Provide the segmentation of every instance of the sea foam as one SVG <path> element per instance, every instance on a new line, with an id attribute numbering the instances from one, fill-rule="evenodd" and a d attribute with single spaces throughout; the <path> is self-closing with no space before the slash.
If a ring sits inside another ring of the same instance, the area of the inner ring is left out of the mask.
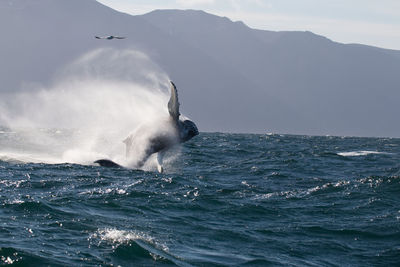
<path id="1" fill-rule="evenodd" d="M 344 152 L 336 153 L 340 156 L 348 157 L 365 156 L 372 154 L 391 154 L 386 152 L 370 151 L 351 151 L 349 152 Z"/>

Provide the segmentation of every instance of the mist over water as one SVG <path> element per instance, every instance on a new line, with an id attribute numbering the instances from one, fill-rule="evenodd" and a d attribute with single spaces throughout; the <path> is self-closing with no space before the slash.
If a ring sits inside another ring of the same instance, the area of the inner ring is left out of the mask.
<path id="1" fill-rule="evenodd" d="M 99 158 L 104 157 L 123 163 L 125 159 L 125 148 L 122 140 L 140 125 L 163 121 L 168 117 L 167 106 L 169 95 L 169 78 L 146 54 L 133 50 L 116 50 L 109 48 L 102 48 L 90 52 L 77 59 L 63 69 L 58 72 L 51 87 L 38 86 L 11 94 L 2 94 L 0 101 L 0 125 L 6 127 L 3 132 L 8 135 L 8 143 L 3 143 L 0 149 L 0 157 L 31 162 L 60 163 L 65 162 L 88 164 Z"/>

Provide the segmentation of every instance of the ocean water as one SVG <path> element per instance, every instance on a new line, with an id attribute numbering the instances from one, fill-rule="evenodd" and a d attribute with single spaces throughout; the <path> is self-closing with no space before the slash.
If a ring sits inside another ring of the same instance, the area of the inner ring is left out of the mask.
<path id="1" fill-rule="evenodd" d="M 2 265 L 13 264 L 23 266 L 400 266 L 400 139 L 340 137 L 320 137 L 266 134 L 240 134 L 202 133 L 178 149 L 165 166 L 166 173 L 160 174 L 151 168 L 147 171 L 101 167 L 88 164 L 51 163 L 52 152 L 46 142 L 35 148 L 39 159 L 32 156 L 32 144 L 24 143 L 21 133 L 4 130 L 0 132 L 0 259 Z"/>

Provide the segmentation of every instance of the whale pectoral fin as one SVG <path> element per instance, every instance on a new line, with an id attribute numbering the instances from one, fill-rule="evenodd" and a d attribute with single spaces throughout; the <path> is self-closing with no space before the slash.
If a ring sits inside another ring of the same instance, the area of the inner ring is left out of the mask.
<path id="1" fill-rule="evenodd" d="M 163 169 L 164 171 L 163 166 L 159 165 L 158 165 L 157 168 L 159 173 L 163 173 Z"/>
<path id="2" fill-rule="evenodd" d="M 164 155 L 164 153 L 162 152 L 158 152 L 157 155 L 157 168 L 159 173 L 163 173 L 163 168 L 162 163 Z"/>
<path id="3" fill-rule="evenodd" d="M 170 80 L 171 86 L 171 95 L 168 104 L 168 110 L 171 117 L 176 121 L 178 121 L 180 115 L 179 110 L 179 106 L 178 95 L 177 90 L 175 84 L 171 81 Z"/>
<path id="4" fill-rule="evenodd" d="M 133 137 L 129 136 L 127 138 L 122 141 L 125 144 L 126 148 L 126 157 L 127 159 L 129 155 L 131 150 L 132 144 L 132 138 Z"/>

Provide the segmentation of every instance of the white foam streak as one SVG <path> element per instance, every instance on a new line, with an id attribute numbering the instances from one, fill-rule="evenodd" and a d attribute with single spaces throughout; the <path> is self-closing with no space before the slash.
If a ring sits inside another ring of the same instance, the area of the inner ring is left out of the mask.
<path id="1" fill-rule="evenodd" d="M 372 154 L 391 154 L 386 152 L 370 151 L 352 151 L 350 152 L 344 152 L 336 153 L 340 156 L 348 157 L 365 156 Z"/>
<path id="2" fill-rule="evenodd" d="M 134 241 L 142 247 L 148 250 L 151 255 L 153 251 L 166 258 L 170 257 L 164 253 L 170 249 L 164 244 L 162 244 L 154 239 L 154 238 L 145 233 L 134 231 L 119 230 L 114 228 L 107 228 L 105 229 L 100 229 L 96 232 L 90 235 L 89 238 L 90 241 L 98 240 L 99 244 L 103 241 L 105 241 L 112 244 L 112 246 L 114 249 L 121 245 L 125 244 L 129 244 L 130 242 Z M 146 245 L 150 244 L 151 246 Z M 152 249 L 157 248 L 154 250 Z"/>
<path id="3" fill-rule="evenodd" d="M 154 239 L 142 233 L 140 233 L 132 231 L 127 231 L 108 228 L 106 229 L 101 229 L 97 231 L 97 232 L 90 236 L 90 238 L 98 238 L 103 241 L 107 241 L 111 243 L 118 244 L 125 244 L 135 240 L 143 240 L 148 242 L 152 242 L 153 240 Z"/>

